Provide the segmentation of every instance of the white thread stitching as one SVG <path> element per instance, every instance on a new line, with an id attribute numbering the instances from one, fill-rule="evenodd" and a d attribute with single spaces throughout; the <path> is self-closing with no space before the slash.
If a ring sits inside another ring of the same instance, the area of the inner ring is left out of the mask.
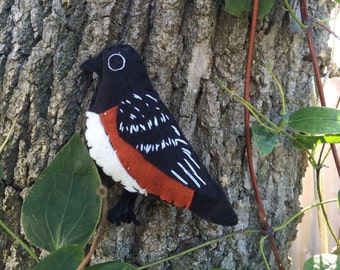
<path id="1" fill-rule="evenodd" d="M 110 56 L 107 61 L 108 67 L 110 70 L 114 71 L 118 71 L 124 69 L 126 61 L 124 57 L 119 53 L 115 53 L 111 55 Z M 113 56 L 117 56 L 121 57 L 121 58 L 123 62 L 121 67 L 116 69 L 112 68 L 110 64 L 110 60 Z"/>

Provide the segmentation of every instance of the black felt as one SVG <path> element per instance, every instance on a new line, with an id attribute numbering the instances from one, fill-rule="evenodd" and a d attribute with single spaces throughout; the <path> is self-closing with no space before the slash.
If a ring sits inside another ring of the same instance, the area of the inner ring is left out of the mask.
<path id="1" fill-rule="evenodd" d="M 89 110 L 98 113 L 102 113 L 118 105 L 117 125 L 121 138 L 140 152 L 146 160 L 150 162 L 169 176 L 195 191 L 190 210 L 202 217 L 212 222 L 223 225 L 234 225 L 238 222 L 236 215 L 222 188 L 216 181 L 212 179 L 178 126 L 175 120 L 158 95 L 153 89 L 152 84 L 148 76 L 146 67 L 136 51 L 130 45 L 115 45 L 104 50 L 96 56 L 86 61 L 81 65 L 83 69 L 90 72 L 95 72 L 99 75 L 98 82 Z M 110 211 L 108 219 L 116 224 L 127 221 L 136 221 L 132 211 L 134 202 L 124 193 L 117 205 Z"/>
<path id="2" fill-rule="evenodd" d="M 109 210 L 107 220 L 108 218 L 108 221 L 119 226 L 122 222 L 125 223 L 129 223 L 133 222 L 134 224 L 138 225 L 139 223 L 136 218 L 134 212 L 134 207 L 138 194 L 136 193 L 132 193 L 125 190 L 124 190 L 117 203 L 114 207 Z"/>
<path id="3" fill-rule="evenodd" d="M 149 92 L 145 93 L 136 90 L 133 94 L 120 102 L 117 119 L 117 124 L 118 128 L 122 123 L 119 133 L 124 140 L 139 150 L 143 157 L 172 178 L 175 178 L 171 171 L 172 170 L 176 172 L 188 183 L 187 186 L 197 191 L 215 197 L 216 189 L 220 189 L 214 182 L 209 175 L 207 170 L 201 162 L 177 124 L 174 118 L 161 100 L 156 92 L 152 93 Z M 196 172 L 206 183 L 206 185 L 199 180 L 197 180 L 200 187 L 194 183 L 178 164 L 179 162 L 193 177 L 192 167 Z M 158 150 L 141 151 L 142 143 L 144 147 L 150 145 L 155 146 L 159 144 Z M 131 132 L 131 126 L 139 127 L 140 130 Z M 165 142 L 166 147 L 162 150 L 162 141 Z M 143 125 L 146 129 L 145 132 L 139 125 Z M 192 159 L 188 158 L 189 152 Z M 157 122 L 157 127 L 155 124 L 155 118 Z M 131 119 L 131 115 L 136 117 Z M 151 127 L 147 124 L 151 122 Z M 161 119 L 165 119 L 163 123 Z M 176 133 L 175 128 L 179 134 Z M 198 164 L 200 168 L 195 165 Z"/>

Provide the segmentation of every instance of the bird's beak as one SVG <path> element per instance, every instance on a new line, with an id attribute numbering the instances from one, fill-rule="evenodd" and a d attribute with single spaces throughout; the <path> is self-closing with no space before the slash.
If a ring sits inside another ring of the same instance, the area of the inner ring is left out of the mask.
<path id="1" fill-rule="evenodd" d="M 94 72 L 98 74 L 102 73 L 101 72 L 102 66 L 102 61 L 100 55 L 93 57 L 83 62 L 80 67 L 84 70 L 88 72 Z"/>

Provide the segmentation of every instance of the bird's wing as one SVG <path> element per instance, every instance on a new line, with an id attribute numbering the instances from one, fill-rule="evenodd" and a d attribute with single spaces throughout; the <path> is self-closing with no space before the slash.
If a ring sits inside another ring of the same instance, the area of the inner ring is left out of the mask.
<path id="1" fill-rule="evenodd" d="M 161 199 L 177 206 L 189 209 L 200 216 L 217 224 L 230 226 L 237 224 L 237 217 L 222 188 L 209 175 L 207 170 L 203 165 L 189 143 L 184 136 L 173 117 L 154 91 L 145 93 L 137 92 L 121 100 L 120 104 L 101 114 L 101 121 L 113 147 L 121 163 L 130 176 L 149 194 L 157 196 Z"/>
<path id="2" fill-rule="evenodd" d="M 142 154 L 144 158 L 170 177 L 196 191 L 210 190 L 209 193 L 213 192 L 210 181 L 214 181 L 210 177 L 207 170 L 199 160 L 198 156 L 193 150 L 191 145 L 186 139 L 177 124 L 175 120 L 164 104 L 159 98 L 157 92 L 137 93 L 136 93 L 120 102 L 117 114 L 117 126 L 120 137 L 125 141 L 136 149 Z"/>

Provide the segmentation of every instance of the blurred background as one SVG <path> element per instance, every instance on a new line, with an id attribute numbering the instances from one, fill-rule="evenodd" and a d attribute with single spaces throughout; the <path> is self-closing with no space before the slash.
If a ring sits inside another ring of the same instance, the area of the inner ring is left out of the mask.
<path id="1" fill-rule="evenodd" d="M 290 250 L 290 255 L 292 259 L 292 269 L 296 270 L 303 269 L 304 262 L 309 258 L 317 254 L 330 252 L 336 248 L 336 243 L 327 229 L 328 228 L 319 230 L 318 217 L 318 209 L 315 208 L 305 213 L 303 217 L 302 221 L 297 228 L 298 230 L 297 237 Z M 333 159 L 332 153 L 330 152 L 325 163 L 326 167 L 322 168 L 322 184 L 324 192 L 324 200 L 336 198 L 337 194 L 340 189 L 340 180 Z M 303 180 L 303 192 L 300 198 L 301 207 L 306 207 L 318 201 L 315 180 L 315 176 L 312 167 L 309 167 Z M 332 78 L 326 78 L 324 82 L 324 87 L 326 102 L 327 106 L 335 108 L 340 97 L 340 77 L 334 77 Z M 326 204 L 326 208 L 332 227 L 339 238 L 340 232 L 340 212 L 336 203 Z M 329 41 L 329 45 L 332 49 L 332 59 L 337 69 L 339 75 L 340 69 L 340 40 L 331 35 Z M 337 18 L 329 22 L 331 29 L 340 37 L 340 25 L 339 4 L 333 11 L 332 18 Z M 340 155 L 340 145 L 337 144 L 338 155 Z M 328 152 L 329 146 L 326 146 L 324 153 Z"/>

